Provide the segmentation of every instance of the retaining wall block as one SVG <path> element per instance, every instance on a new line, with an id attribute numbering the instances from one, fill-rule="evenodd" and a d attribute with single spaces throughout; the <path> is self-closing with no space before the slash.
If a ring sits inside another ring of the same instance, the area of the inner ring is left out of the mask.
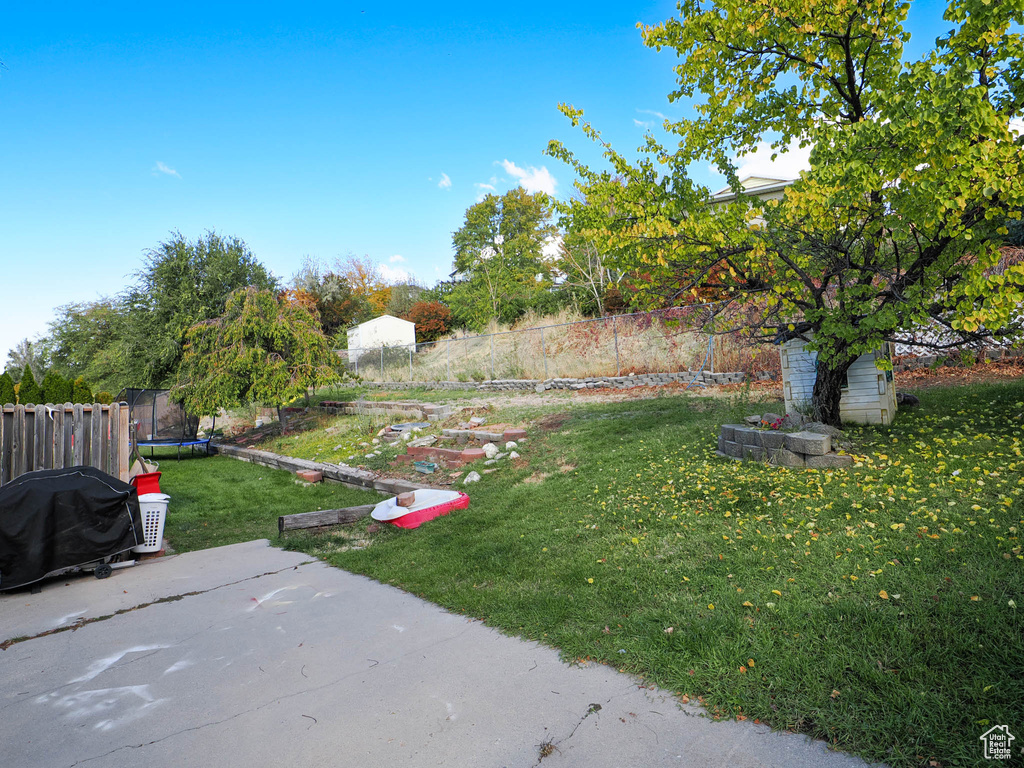
<path id="1" fill-rule="evenodd" d="M 797 453 L 801 453 L 813 456 L 822 456 L 831 452 L 831 437 L 827 435 L 801 431 L 787 435 L 786 442 L 786 448 Z"/>
<path id="2" fill-rule="evenodd" d="M 724 445 L 724 452 L 732 457 L 742 459 L 743 457 L 743 446 L 741 443 L 730 441 L 726 441 Z"/>
<path id="3" fill-rule="evenodd" d="M 783 448 L 785 448 L 787 434 L 785 433 L 774 431 L 762 431 L 762 446 L 769 450 Z"/>
<path id="4" fill-rule="evenodd" d="M 764 461 L 767 457 L 767 451 L 762 447 L 754 445 L 744 444 L 742 446 L 744 459 L 754 461 Z"/>
<path id="5" fill-rule="evenodd" d="M 726 424 L 728 425 L 722 425 L 720 433 L 726 440 L 735 442 L 735 429 L 743 429 L 743 425 Z"/>
<path id="6" fill-rule="evenodd" d="M 828 468 L 839 468 L 852 466 L 854 457 L 844 454 L 829 453 L 824 455 L 815 455 L 806 457 L 806 466 L 810 468 L 817 468 L 821 469 Z"/>
<path id="7" fill-rule="evenodd" d="M 805 467 L 805 456 L 782 447 L 768 450 L 768 458 L 769 462 L 777 466 L 792 467 Z"/>
<path id="8" fill-rule="evenodd" d="M 747 428 L 735 430 L 735 437 L 736 441 L 742 444 L 759 447 L 763 447 L 763 433 L 758 430 Z"/>

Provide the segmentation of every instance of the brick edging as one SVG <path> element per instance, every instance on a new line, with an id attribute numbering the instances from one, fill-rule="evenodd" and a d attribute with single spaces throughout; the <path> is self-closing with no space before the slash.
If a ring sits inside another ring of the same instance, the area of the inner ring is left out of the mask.
<path id="1" fill-rule="evenodd" d="M 211 452 L 259 465 L 294 473 L 301 470 L 320 472 L 324 478 L 357 489 L 376 491 L 381 494 L 392 495 L 420 489 L 439 489 L 435 486 L 392 478 L 383 478 L 370 471 L 284 456 L 267 451 L 224 444 L 211 443 Z"/>

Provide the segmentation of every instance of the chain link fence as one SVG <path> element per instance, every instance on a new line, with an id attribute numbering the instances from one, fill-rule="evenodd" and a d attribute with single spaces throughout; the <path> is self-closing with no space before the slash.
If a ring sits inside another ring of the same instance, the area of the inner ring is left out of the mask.
<path id="1" fill-rule="evenodd" d="M 338 350 L 351 372 L 368 381 L 483 381 L 487 380 L 573 378 L 684 371 L 731 372 L 778 374 L 779 366 L 777 347 L 753 344 L 737 332 L 715 333 L 714 305 L 694 305 L 475 335 L 458 334 L 435 342 Z"/>

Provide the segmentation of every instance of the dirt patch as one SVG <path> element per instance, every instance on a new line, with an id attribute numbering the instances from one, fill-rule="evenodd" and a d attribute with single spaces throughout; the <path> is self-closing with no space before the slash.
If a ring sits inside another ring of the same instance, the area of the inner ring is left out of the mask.
<path id="1" fill-rule="evenodd" d="M 576 469 L 576 464 L 566 463 L 559 466 L 559 471 L 564 474 L 572 471 Z"/>
<path id="2" fill-rule="evenodd" d="M 542 417 L 535 422 L 534 427 L 542 432 L 551 432 L 558 431 L 571 417 L 570 413 L 562 412 L 547 415 Z"/>
<path id="3" fill-rule="evenodd" d="M 550 476 L 549 473 L 535 472 L 535 473 L 524 479 L 520 482 L 527 484 L 539 484 L 541 483 Z"/>

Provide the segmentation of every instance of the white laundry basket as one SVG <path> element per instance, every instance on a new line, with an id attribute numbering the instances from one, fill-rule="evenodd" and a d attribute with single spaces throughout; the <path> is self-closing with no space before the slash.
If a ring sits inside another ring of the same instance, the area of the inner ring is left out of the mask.
<path id="1" fill-rule="evenodd" d="M 167 509 L 170 496 L 162 493 L 147 493 L 139 496 L 145 543 L 134 547 L 133 552 L 138 553 L 157 552 L 162 548 Z"/>

